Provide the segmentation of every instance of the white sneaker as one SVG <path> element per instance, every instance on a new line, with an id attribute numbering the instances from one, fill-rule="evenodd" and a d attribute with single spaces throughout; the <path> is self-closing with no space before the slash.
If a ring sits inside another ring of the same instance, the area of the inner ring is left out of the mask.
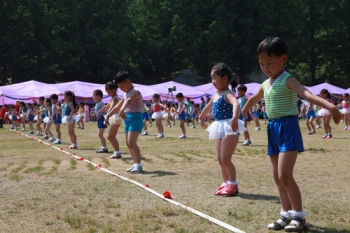
<path id="1" fill-rule="evenodd" d="M 54 139 L 56 138 L 52 137 L 48 139 L 48 142 L 54 142 L 56 140 Z"/>
<path id="2" fill-rule="evenodd" d="M 249 146 L 251 144 L 251 140 L 249 139 L 245 140 L 242 144 L 244 146 Z"/>
<path id="3" fill-rule="evenodd" d="M 21 131 L 25 131 L 25 128 L 22 128 Z"/>
<path id="4" fill-rule="evenodd" d="M 156 138 L 164 138 L 164 134 L 161 133 L 157 135 Z"/>
<path id="5" fill-rule="evenodd" d="M 261 130 L 260 127 L 257 127 L 253 130 Z"/>
<path id="6" fill-rule="evenodd" d="M 133 173 L 142 173 L 143 171 L 142 166 L 138 166 L 137 165 L 133 166 L 133 168 L 128 172 Z"/>
<path id="7" fill-rule="evenodd" d="M 126 168 L 126 172 L 130 172 L 134 167 L 135 165 L 136 167 L 135 163 L 133 166 L 127 169 Z"/>
<path id="8" fill-rule="evenodd" d="M 57 140 L 52 143 L 54 144 L 61 144 L 61 140 L 59 139 L 55 139 Z"/>
<path id="9" fill-rule="evenodd" d="M 45 135 L 41 138 L 44 139 L 49 139 L 48 135 Z"/>
<path id="10" fill-rule="evenodd" d="M 144 136 L 149 134 L 147 133 L 149 132 L 145 131 L 140 135 Z"/>
<path id="11" fill-rule="evenodd" d="M 39 131 L 34 135 L 37 136 L 42 136 L 43 134 Z"/>
<path id="12" fill-rule="evenodd" d="M 33 130 L 30 130 L 28 134 L 34 134 Z"/>
<path id="13" fill-rule="evenodd" d="M 187 136 L 183 134 L 178 137 L 180 139 L 185 139 L 186 137 Z"/>
<path id="14" fill-rule="evenodd" d="M 118 152 L 114 152 L 113 155 L 112 155 L 108 158 L 113 159 L 117 159 L 121 158 L 121 153 L 119 150 Z"/>

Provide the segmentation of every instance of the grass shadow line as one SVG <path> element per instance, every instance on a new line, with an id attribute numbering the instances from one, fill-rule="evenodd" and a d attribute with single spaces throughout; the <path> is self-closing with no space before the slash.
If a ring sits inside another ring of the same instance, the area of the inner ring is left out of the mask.
<path id="1" fill-rule="evenodd" d="M 270 201 L 278 203 L 280 203 L 280 200 L 278 196 L 273 196 L 260 194 L 244 193 L 239 192 L 239 197 L 244 199 L 255 200 L 263 200 Z"/>
<path id="2" fill-rule="evenodd" d="M 157 171 L 144 171 L 143 174 L 146 175 L 152 175 L 152 177 L 160 177 L 167 176 L 178 175 L 178 173 L 171 172 L 167 171 L 155 170 Z"/>

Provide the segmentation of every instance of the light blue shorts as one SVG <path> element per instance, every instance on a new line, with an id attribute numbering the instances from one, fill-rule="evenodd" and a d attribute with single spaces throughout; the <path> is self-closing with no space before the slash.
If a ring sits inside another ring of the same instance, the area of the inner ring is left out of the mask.
<path id="1" fill-rule="evenodd" d="M 136 112 L 132 113 L 126 113 L 126 119 L 124 120 L 125 128 L 125 133 L 132 132 L 136 132 L 141 133 L 143 128 L 143 116 L 142 112 Z"/>
<path id="2" fill-rule="evenodd" d="M 303 142 L 301 134 L 299 125 L 298 116 L 286 116 L 288 117 L 283 117 L 275 119 L 269 119 L 267 127 L 268 141 L 268 155 L 270 156 L 279 154 L 281 152 L 295 151 L 302 152 L 304 151 Z"/>

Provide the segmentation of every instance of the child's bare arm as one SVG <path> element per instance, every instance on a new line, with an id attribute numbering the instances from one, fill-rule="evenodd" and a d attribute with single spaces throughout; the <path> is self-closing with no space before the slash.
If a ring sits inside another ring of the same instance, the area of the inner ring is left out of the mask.
<path id="1" fill-rule="evenodd" d="M 244 106 L 241 111 L 243 116 L 243 117 L 247 118 L 247 112 L 262 98 L 264 94 L 261 86 L 259 89 L 259 90 L 250 97 Z"/>

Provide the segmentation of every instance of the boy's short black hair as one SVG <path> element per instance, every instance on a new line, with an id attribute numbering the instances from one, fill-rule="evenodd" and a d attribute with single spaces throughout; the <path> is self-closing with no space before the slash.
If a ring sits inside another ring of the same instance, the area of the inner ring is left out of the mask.
<path id="1" fill-rule="evenodd" d="M 127 71 L 120 71 L 115 75 L 114 80 L 114 82 L 117 84 L 125 81 L 130 80 L 130 79 L 129 75 Z"/>
<path id="2" fill-rule="evenodd" d="M 246 92 L 247 91 L 247 87 L 246 86 L 242 84 L 243 85 L 241 85 L 236 89 L 238 90 Z"/>
<path id="3" fill-rule="evenodd" d="M 51 96 L 50 94 L 50 99 L 57 100 L 58 100 L 58 95 L 56 94 L 52 94 Z"/>
<path id="4" fill-rule="evenodd" d="M 46 98 L 42 96 L 37 99 L 44 101 L 45 99 Z"/>
<path id="5" fill-rule="evenodd" d="M 267 53 L 270 57 L 272 54 L 278 57 L 282 55 L 287 55 L 287 46 L 286 44 L 281 38 L 277 37 L 268 37 L 262 41 L 259 45 L 257 50 L 257 54 L 258 56 L 263 53 Z"/>
<path id="6" fill-rule="evenodd" d="M 107 82 L 105 86 L 105 89 L 112 90 L 117 89 L 117 86 L 115 82 Z"/>
<path id="7" fill-rule="evenodd" d="M 176 98 L 184 98 L 183 94 L 180 92 L 176 94 Z"/>
<path id="8" fill-rule="evenodd" d="M 102 99 L 103 95 L 103 92 L 99 89 L 95 90 L 94 89 L 93 94 L 95 94 L 96 96 L 100 96 Z"/>

